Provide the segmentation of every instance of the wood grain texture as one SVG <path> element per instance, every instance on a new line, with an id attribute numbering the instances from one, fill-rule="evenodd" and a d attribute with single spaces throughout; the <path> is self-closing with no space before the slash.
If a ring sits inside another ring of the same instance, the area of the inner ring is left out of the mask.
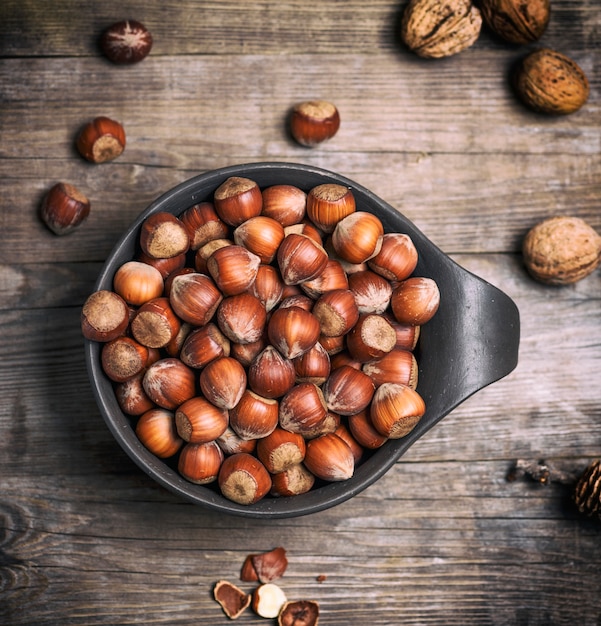
<path id="1" fill-rule="evenodd" d="M 485 31 L 472 49 L 438 63 L 417 59 L 400 46 L 396 32 L 405 1 L 243 2 L 169 2 L 61 0 L 48 5 L 34 0 L 5 0 L 0 6 L 0 462 L 0 624 L 6 625 L 229 624 L 212 597 L 212 585 L 222 577 L 237 582 L 244 556 L 281 545 L 288 550 L 289 566 L 281 584 L 289 597 L 319 600 L 322 625 L 600 626 L 601 620 L 601 525 L 578 514 L 571 499 L 573 481 L 592 459 L 601 456 L 601 272 L 564 289 L 534 283 L 523 267 L 519 246 L 526 231 L 543 217 L 559 214 L 577 214 L 601 232 L 601 142 L 600 75 L 601 15 L 596 0 L 553 0 L 550 26 L 540 43 L 572 55 L 590 77 L 591 95 L 585 107 L 572 117 L 550 118 L 529 113 L 516 100 L 508 84 L 512 67 L 527 49 L 505 45 Z M 117 444 L 102 419 L 87 376 L 79 324 L 81 305 L 93 288 L 103 262 L 127 226 L 162 192 L 193 176 L 228 164 L 268 160 L 297 161 L 336 171 L 363 184 L 404 214 L 459 264 L 500 288 L 518 304 L 521 324 L 520 359 L 515 371 L 466 400 L 409 450 L 384 477 L 350 501 L 312 516 L 268 522 L 220 515 L 179 500 L 141 471 Z M 286 116 L 293 103 L 311 96 L 332 99 L 341 111 L 340 134 L 314 151 L 296 146 L 287 135 Z M 151 56 L 136 67 L 114 68 L 98 54 L 96 39 L 105 26 L 127 16 L 146 22 L 156 39 Z M 57 238 L 40 223 L 37 212 L 44 191 L 60 179 L 76 184 L 92 201 L 91 218 L 74 234 Z M 73 149 L 80 125 L 95 115 L 109 115 L 124 122 L 128 144 L 119 160 L 100 166 L 85 164 Z M 545 486 L 524 477 L 511 483 L 508 474 L 517 458 L 546 461 L 563 475 Z M 248 612 L 238 620 L 242 624 L 272 624 Z"/>

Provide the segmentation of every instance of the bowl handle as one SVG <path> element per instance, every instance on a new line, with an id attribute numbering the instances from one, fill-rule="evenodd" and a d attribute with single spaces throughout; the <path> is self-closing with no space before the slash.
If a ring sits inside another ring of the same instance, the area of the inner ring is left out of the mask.
<path id="1" fill-rule="evenodd" d="M 419 357 L 420 371 L 428 372 L 425 387 L 417 386 L 426 401 L 427 411 L 423 427 L 428 428 L 475 392 L 508 375 L 517 366 L 520 335 L 519 311 L 513 300 L 499 289 L 447 259 L 443 271 L 438 270 L 436 275 L 444 277 L 439 281 L 441 300 L 439 311 L 429 323 L 427 332 L 423 332 L 420 341 Z"/>

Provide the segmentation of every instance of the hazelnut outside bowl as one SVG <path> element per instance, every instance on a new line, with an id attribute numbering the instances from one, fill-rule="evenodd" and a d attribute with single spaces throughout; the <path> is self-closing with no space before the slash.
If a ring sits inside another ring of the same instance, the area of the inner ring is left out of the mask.
<path id="1" fill-rule="evenodd" d="M 416 275 L 430 277 L 436 281 L 441 293 L 440 307 L 433 319 L 423 326 L 419 342 L 415 352 L 419 365 L 418 391 L 426 403 L 426 412 L 412 432 L 403 438 L 389 441 L 361 462 L 352 478 L 319 486 L 305 494 L 289 497 L 266 497 L 252 505 L 240 505 L 224 498 L 215 486 L 194 484 L 184 479 L 173 465 L 158 458 L 145 448 L 135 434 L 132 420 L 123 414 L 118 405 L 111 382 L 102 371 L 100 359 L 101 344 L 86 340 L 85 349 L 87 366 L 95 397 L 106 424 L 119 444 L 136 464 L 162 486 L 186 500 L 220 512 L 255 518 L 287 518 L 313 513 L 338 505 L 364 490 L 388 471 L 410 446 L 461 403 L 482 388 L 508 375 L 517 365 L 520 329 L 518 308 L 508 296 L 495 287 L 461 267 L 447 256 L 399 212 L 365 188 L 342 176 L 316 167 L 292 163 L 266 162 L 232 166 L 208 172 L 184 182 L 164 194 L 142 212 L 122 237 L 108 257 L 95 286 L 95 290 L 112 288 L 113 275 L 121 265 L 135 257 L 141 223 L 151 214 L 164 210 L 178 215 L 193 204 L 210 199 L 215 189 L 230 176 L 241 176 L 255 180 L 261 188 L 276 184 L 292 184 L 306 191 L 320 184 L 329 182 L 348 186 L 354 193 L 358 210 L 373 212 L 382 220 L 386 232 L 404 232 L 411 237 L 419 253 Z"/>

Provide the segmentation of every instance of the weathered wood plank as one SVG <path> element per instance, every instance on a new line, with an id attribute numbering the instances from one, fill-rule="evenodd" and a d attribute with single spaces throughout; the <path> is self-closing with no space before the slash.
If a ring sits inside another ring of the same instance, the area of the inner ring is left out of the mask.
<path id="1" fill-rule="evenodd" d="M 381 0 L 365 3 L 354 0 L 343 2 L 332 0 L 313 4 L 297 0 L 269 3 L 237 2 L 233 0 L 197 3 L 164 2 L 156 6 L 137 0 L 129 1 L 126 8 L 103 3 L 93 11 L 82 9 L 82 3 L 75 0 L 64 0 L 54 5 L 50 13 L 43 5 L 33 1 L 5 0 L 0 10 L 0 38 L 2 54 L 13 56 L 98 56 L 97 38 L 105 27 L 115 21 L 129 17 L 144 22 L 154 35 L 153 56 L 236 54 L 267 54 L 279 55 L 310 51 L 324 55 L 345 51 L 355 51 L 370 55 L 381 49 L 406 51 L 399 43 L 398 35 L 399 21 L 406 1 Z M 598 41 L 599 14 L 594 0 L 554 0 L 552 17 L 543 40 L 551 42 L 569 43 L 575 50 L 592 49 Z M 476 50 L 503 46 L 485 28 L 475 46 Z"/>
<path id="2" fill-rule="evenodd" d="M 301 158 L 277 155 L 272 158 L 312 164 L 345 175 L 371 190 L 410 219 L 443 250 L 449 253 L 478 253 L 517 252 L 528 229 L 545 217 L 569 213 L 586 220 L 597 230 L 601 229 L 599 202 L 601 183 L 596 173 L 601 166 L 601 152 L 596 155 L 556 155 L 552 160 L 506 155 L 456 155 L 432 154 L 424 156 L 389 153 L 375 153 L 366 158 L 356 154 L 312 155 Z M 28 160 L 22 177 L 14 178 L 14 169 L 7 160 L 0 160 L 0 175 L 11 170 L 12 180 L 0 180 L 0 188 L 6 208 L 0 215 L 0 222 L 4 236 L 0 259 L 5 264 L 44 262 L 102 262 L 128 226 L 156 198 L 180 182 L 216 167 L 254 161 L 257 157 L 248 154 L 235 159 L 203 157 L 198 169 L 176 169 L 118 163 L 89 168 L 75 160 Z M 91 199 L 92 211 L 89 220 L 70 236 L 61 238 L 55 236 L 41 224 L 37 213 L 43 193 L 59 179 L 76 184 Z"/>

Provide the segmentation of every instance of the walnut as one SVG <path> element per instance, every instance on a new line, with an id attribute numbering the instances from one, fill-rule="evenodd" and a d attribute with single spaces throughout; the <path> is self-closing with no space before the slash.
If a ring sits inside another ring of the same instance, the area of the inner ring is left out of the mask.
<path id="1" fill-rule="evenodd" d="M 546 48 L 542 48 L 527 55 L 522 61 L 515 76 L 515 87 L 518 95 L 523 102 L 533 110 L 549 114 L 570 114 L 581 108 L 589 97 L 589 84 L 586 76 L 582 69 L 570 58 L 558 52 Z"/>
<path id="2" fill-rule="evenodd" d="M 472 45 L 478 38 L 482 24 L 482 17 L 479 9 L 472 4 L 471 0 L 411 0 L 404 11 L 401 27 L 401 37 L 404 43 L 414 52 L 421 57 L 432 58 L 446 57 L 459 53 Z"/>
<path id="3" fill-rule="evenodd" d="M 543 34 L 550 19 L 550 0 L 480 0 L 479 5 L 484 21 L 493 32 L 506 41 L 517 44 L 526 44 L 538 40 Z"/>
<path id="4" fill-rule="evenodd" d="M 563 285 L 577 282 L 593 272 L 601 262 L 601 236 L 581 218 L 562 216 L 549 218 L 536 225 L 527 233 L 522 246 L 524 262 L 531 275 L 540 282 L 552 285 Z"/>

